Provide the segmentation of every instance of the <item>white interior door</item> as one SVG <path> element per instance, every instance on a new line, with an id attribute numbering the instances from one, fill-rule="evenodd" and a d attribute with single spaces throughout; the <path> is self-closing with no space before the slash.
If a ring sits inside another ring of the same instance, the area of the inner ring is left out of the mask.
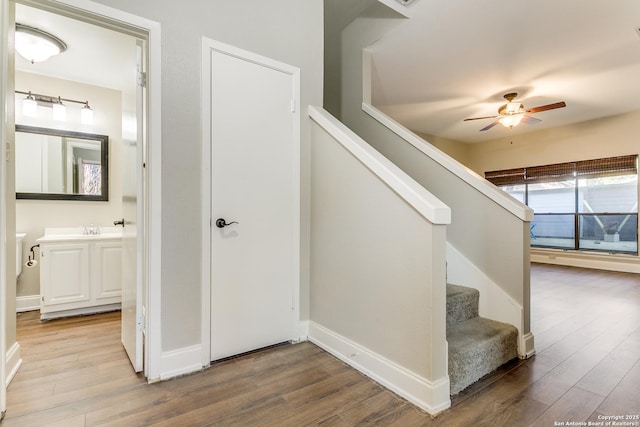
<path id="1" fill-rule="evenodd" d="M 123 161 L 124 169 L 122 203 L 123 212 L 122 267 L 122 306 L 121 337 L 123 345 L 135 371 L 140 372 L 143 368 L 143 331 L 144 319 L 142 314 L 144 273 L 143 262 L 144 239 L 142 233 L 143 229 L 143 198 L 144 170 L 143 166 L 144 128 L 144 89 L 140 80 L 136 81 L 132 77 L 132 90 L 133 96 L 128 117 L 135 118 L 136 128 L 135 134 L 127 135 L 130 130 L 123 129 Z M 144 52 L 143 42 L 139 40 L 136 46 L 137 68 L 138 75 L 143 72 Z"/>
<path id="2" fill-rule="evenodd" d="M 297 288 L 299 284 L 299 155 L 295 104 L 297 93 L 297 72 L 273 61 L 237 50 L 231 52 L 212 49 L 210 59 L 211 199 L 211 357 L 214 360 L 294 339 Z M 229 225 L 215 224 L 220 219 L 225 220 Z"/>

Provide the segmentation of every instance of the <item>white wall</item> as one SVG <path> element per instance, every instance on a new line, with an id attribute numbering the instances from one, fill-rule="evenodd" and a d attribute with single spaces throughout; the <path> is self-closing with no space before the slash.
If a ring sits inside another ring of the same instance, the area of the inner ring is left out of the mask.
<path id="1" fill-rule="evenodd" d="M 27 233 L 23 247 L 23 258 L 26 262 L 29 248 L 35 244 L 35 240 L 43 235 L 45 227 L 67 227 L 87 225 L 92 223 L 100 226 L 112 226 L 114 220 L 122 216 L 122 105 L 122 97 L 119 91 L 22 72 L 16 72 L 16 90 L 27 91 L 49 95 L 59 95 L 64 98 L 88 100 L 94 111 L 94 125 L 84 125 L 79 122 L 79 104 L 68 104 L 67 109 L 68 122 L 58 122 L 51 120 L 51 108 L 39 107 L 39 118 L 23 117 L 21 107 L 22 95 L 16 95 L 16 123 L 25 125 L 107 135 L 109 139 L 109 202 L 89 201 L 27 200 L 16 200 L 16 230 Z M 17 282 L 17 296 L 21 297 L 39 295 L 39 264 L 32 268 L 23 267 L 23 271 Z"/>
<path id="2" fill-rule="evenodd" d="M 200 124 L 200 78 L 201 38 L 204 36 L 301 68 L 301 80 L 302 108 L 305 112 L 307 104 L 322 104 L 323 44 L 323 0 L 251 0 L 240 2 L 196 0 L 189 2 L 160 2 L 153 0 L 99 0 L 98 2 L 160 23 L 162 39 L 162 220 L 162 288 L 162 350 L 166 351 L 198 345 L 201 335 L 201 315 L 200 251 L 203 232 L 200 228 L 200 155 L 201 151 Z M 309 196 L 309 124 L 305 119 L 302 124 L 301 166 L 302 170 L 301 317 L 308 318 Z"/>

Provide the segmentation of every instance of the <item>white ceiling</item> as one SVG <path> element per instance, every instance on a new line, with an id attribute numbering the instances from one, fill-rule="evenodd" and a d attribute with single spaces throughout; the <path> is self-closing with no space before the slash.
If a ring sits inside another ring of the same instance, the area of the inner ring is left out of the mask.
<path id="1" fill-rule="evenodd" d="M 373 47 L 374 75 L 372 101 L 374 105 L 414 131 L 466 142 L 477 142 L 640 110 L 640 0 L 538 0 L 534 2 L 494 0 L 418 0 L 412 6 L 413 17 L 402 24 Z M 531 115 L 543 121 L 535 125 L 522 124 L 511 130 L 499 125 L 485 132 L 478 132 L 493 119 L 463 122 L 464 118 L 494 115 L 505 100 L 501 97 L 507 92 L 517 92 L 526 109 L 565 100 L 567 107 Z"/>
<path id="2" fill-rule="evenodd" d="M 16 4 L 16 22 L 35 27 L 48 32 L 63 40 L 68 46 L 67 51 L 44 62 L 32 64 L 16 53 L 16 70 L 59 78 L 118 90 L 122 90 L 126 82 L 130 82 L 135 76 L 136 65 L 135 60 L 135 39 L 130 36 L 90 24 L 20 4 Z M 19 90 L 28 91 L 28 88 L 15 88 Z"/>

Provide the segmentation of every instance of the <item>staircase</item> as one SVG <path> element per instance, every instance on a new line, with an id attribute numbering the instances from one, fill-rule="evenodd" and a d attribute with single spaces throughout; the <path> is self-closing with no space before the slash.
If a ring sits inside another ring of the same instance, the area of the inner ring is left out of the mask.
<path id="1" fill-rule="evenodd" d="M 517 347 L 518 331 L 514 326 L 484 318 L 478 316 L 479 293 L 476 289 L 448 284 L 446 305 L 447 313 L 448 371 L 450 382 L 450 395 L 455 395 L 484 376 L 517 356 Z"/>

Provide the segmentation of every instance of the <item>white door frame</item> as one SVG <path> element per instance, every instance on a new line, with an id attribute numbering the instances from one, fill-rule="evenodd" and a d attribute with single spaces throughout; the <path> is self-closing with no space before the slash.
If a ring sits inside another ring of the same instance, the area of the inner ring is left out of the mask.
<path id="1" fill-rule="evenodd" d="M 6 254 L 7 250 L 6 221 L 6 151 L 5 146 L 9 143 L 6 139 L 6 121 L 9 98 L 6 93 L 7 87 L 7 64 L 5 60 L 8 56 L 8 0 L 0 0 L 0 62 L 6 65 L 0 71 L 0 244 L 2 248 L 0 252 L 0 421 L 4 416 L 6 409 L 6 327 L 7 312 L 6 295 Z"/>
<path id="2" fill-rule="evenodd" d="M 211 233 L 212 226 L 211 209 L 211 87 L 210 79 L 211 71 L 211 52 L 216 51 L 277 70 L 292 76 L 294 99 L 294 131 L 293 139 L 294 143 L 293 164 L 294 175 L 292 178 L 295 186 L 294 191 L 294 225 L 293 247 L 294 265 L 292 274 L 296 282 L 292 284 L 294 304 L 293 317 L 296 340 L 300 335 L 300 176 L 300 69 L 292 66 L 236 47 L 204 37 L 202 38 L 201 107 L 202 132 L 201 136 L 202 146 L 202 177 L 201 188 L 202 210 L 201 216 L 202 266 L 201 276 L 202 294 L 202 366 L 209 366 L 211 362 Z"/>
<path id="3" fill-rule="evenodd" d="M 148 44 L 148 76 L 147 80 L 148 100 L 148 129 L 146 158 L 147 176 L 147 192 L 144 199 L 148 214 L 145 219 L 146 274 L 144 283 L 146 299 L 145 338 L 145 375 L 150 382 L 160 380 L 161 362 L 161 43 L 160 24 L 156 22 L 88 0 L 57 0 L 53 1 L 35 0 L 16 0 L 22 3 L 79 19 L 86 19 L 139 37 L 143 35 Z M 6 88 L 0 85 L 0 100 L 7 100 Z M 6 24 L 0 28 L 2 32 L 0 39 L 5 39 L 8 29 Z M 0 0 L 0 6 L 4 10 L 10 0 Z M 2 316 L 2 335 L 5 331 L 5 314 L 3 310 Z M 6 167 L 4 161 L 0 166 L 0 174 L 4 174 Z M 0 210 L 5 208 L 4 196 L 0 201 Z M 6 70 L 0 70 L 0 74 L 6 76 Z M 4 216 L 0 230 L 4 228 Z M 4 294 L 5 283 L 0 290 Z M 3 254 L 0 265 L 4 262 Z M 1 358 L 4 363 L 5 354 Z M 4 121 L 4 115 L 0 119 Z"/>

